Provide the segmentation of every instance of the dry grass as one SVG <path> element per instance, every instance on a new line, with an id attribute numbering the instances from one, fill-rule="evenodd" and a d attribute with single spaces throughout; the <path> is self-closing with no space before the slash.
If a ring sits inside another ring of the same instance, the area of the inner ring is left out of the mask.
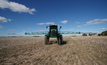
<path id="1" fill-rule="evenodd" d="M 51 44 L 49 45 L 44 45 L 44 38 L 42 37 L 1 37 L 0 40 L 0 65 L 106 65 L 107 63 L 107 37 L 97 37 L 91 36 L 93 37 L 64 37 L 64 44 L 62 45 L 58 45 L 56 41 L 56 39 L 51 39 L 49 43 Z"/>

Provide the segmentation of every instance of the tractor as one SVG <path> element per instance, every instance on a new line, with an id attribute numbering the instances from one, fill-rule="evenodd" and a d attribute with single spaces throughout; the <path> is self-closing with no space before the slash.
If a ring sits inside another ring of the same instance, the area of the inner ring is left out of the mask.
<path id="1" fill-rule="evenodd" d="M 45 27 L 48 28 L 49 27 L 49 31 L 45 36 L 45 45 L 47 45 L 49 41 L 49 38 L 57 38 L 57 42 L 60 46 L 63 42 L 63 38 L 60 32 L 61 27 L 62 29 L 61 25 L 58 32 L 58 25 L 50 25 Z"/>

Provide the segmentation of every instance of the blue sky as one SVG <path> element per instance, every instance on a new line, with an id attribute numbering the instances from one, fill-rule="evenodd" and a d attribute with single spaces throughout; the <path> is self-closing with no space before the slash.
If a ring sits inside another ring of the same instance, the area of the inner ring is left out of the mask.
<path id="1" fill-rule="evenodd" d="M 0 0 L 0 36 L 6 36 L 8 32 L 9 33 L 22 33 L 27 32 L 44 31 L 49 29 L 46 29 L 46 26 L 50 24 L 57 24 L 61 26 L 62 26 L 62 31 L 74 31 L 79 32 L 77 31 L 86 32 L 97 32 L 99 33 L 105 30 L 107 30 L 107 0 Z"/>

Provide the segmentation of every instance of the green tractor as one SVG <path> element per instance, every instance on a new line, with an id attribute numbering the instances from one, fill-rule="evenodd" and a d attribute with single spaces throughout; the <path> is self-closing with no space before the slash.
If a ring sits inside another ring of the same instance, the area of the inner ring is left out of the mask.
<path id="1" fill-rule="evenodd" d="M 48 32 L 46 36 L 45 34 L 45 45 L 47 45 L 49 41 L 50 36 L 52 38 L 57 38 L 57 42 L 60 46 L 63 42 L 63 38 L 60 32 L 61 27 L 62 29 L 61 25 L 58 32 L 58 25 L 50 25 L 49 28 L 49 32 Z M 48 26 L 45 27 L 48 28 Z"/>

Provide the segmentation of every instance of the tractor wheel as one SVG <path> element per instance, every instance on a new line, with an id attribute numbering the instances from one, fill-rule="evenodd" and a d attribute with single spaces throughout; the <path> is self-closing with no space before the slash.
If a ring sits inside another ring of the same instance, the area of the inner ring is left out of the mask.
<path id="1" fill-rule="evenodd" d="M 58 44 L 61 45 L 62 43 L 62 39 L 60 38 L 58 38 Z"/>
<path id="2" fill-rule="evenodd" d="M 62 36 L 58 38 L 58 43 L 60 46 L 63 42 L 63 37 Z"/>
<path id="3" fill-rule="evenodd" d="M 61 42 L 63 45 L 63 36 L 61 36 Z"/>
<path id="4" fill-rule="evenodd" d="M 45 36 L 45 45 L 49 44 L 48 43 L 48 38 L 46 34 Z"/>

